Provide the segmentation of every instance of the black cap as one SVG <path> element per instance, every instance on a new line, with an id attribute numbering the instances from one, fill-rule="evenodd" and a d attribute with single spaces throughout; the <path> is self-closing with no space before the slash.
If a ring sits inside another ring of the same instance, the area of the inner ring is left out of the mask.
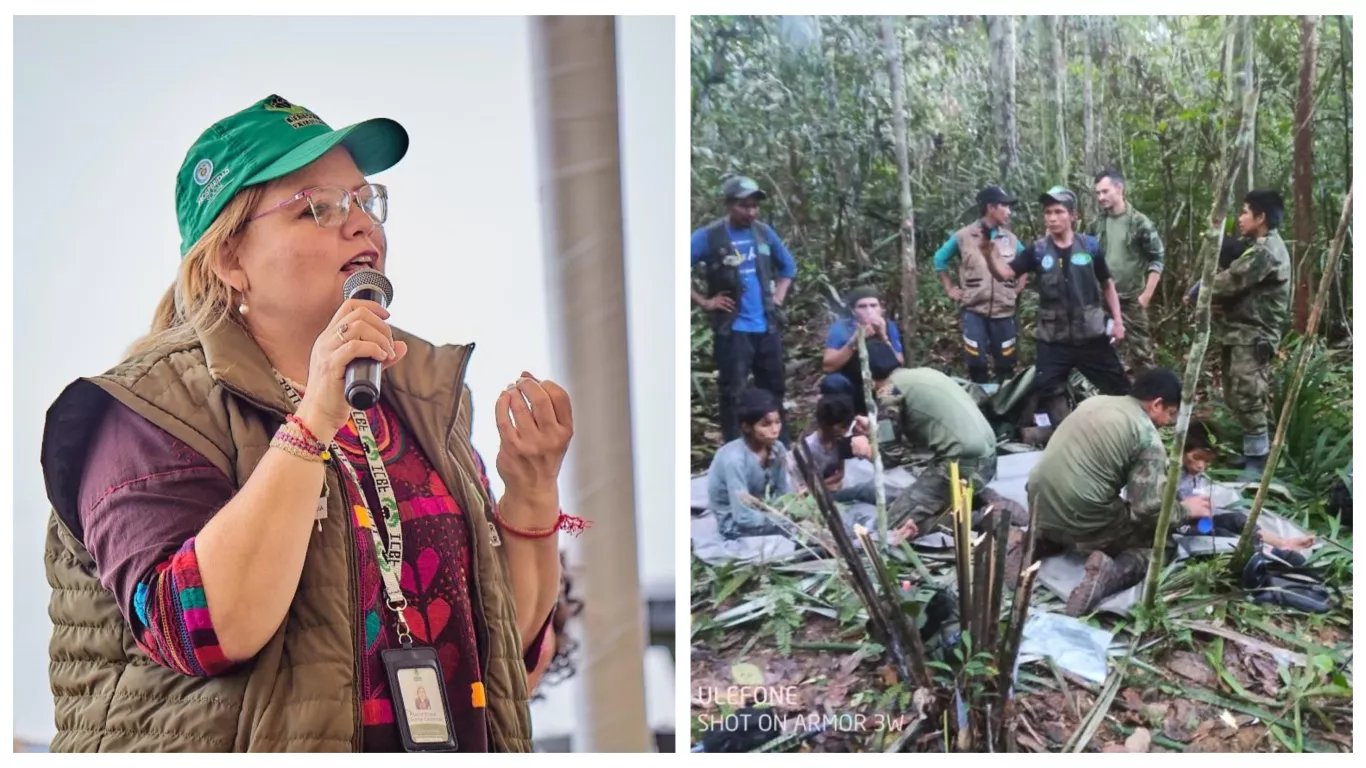
<path id="1" fill-rule="evenodd" d="M 851 310 L 861 299 L 872 298 L 876 298 L 880 300 L 879 292 L 873 287 L 864 285 L 850 290 L 846 298 L 847 305 Z"/>
<path id="2" fill-rule="evenodd" d="M 736 176 L 725 181 L 722 189 L 724 198 L 728 201 L 753 197 L 759 200 L 765 200 L 767 196 L 752 178 L 741 176 Z"/>
<path id="3" fill-rule="evenodd" d="M 1018 202 L 1018 198 L 1011 195 L 998 185 L 988 185 L 980 190 L 977 195 L 976 200 L 979 205 L 996 204 L 1014 205 Z"/>
<path id="4" fill-rule="evenodd" d="M 1076 197 L 1070 190 L 1062 186 L 1054 186 L 1044 193 L 1039 198 L 1039 203 L 1046 206 L 1051 203 L 1058 203 L 1063 205 L 1070 211 L 1076 211 Z"/>

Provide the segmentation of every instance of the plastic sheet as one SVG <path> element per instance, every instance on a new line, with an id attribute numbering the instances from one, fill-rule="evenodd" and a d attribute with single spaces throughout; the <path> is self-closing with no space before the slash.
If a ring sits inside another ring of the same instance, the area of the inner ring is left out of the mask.
<path id="1" fill-rule="evenodd" d="M 1031 610 L 1023 631 L 1017 665 L 1049 657 L 1058 667 L 1096 684 L 1102 684 L 1108 675 L 1108 653 L 1114 634 L 1088 625 L 1079 620 L 1065 615 Z"/>

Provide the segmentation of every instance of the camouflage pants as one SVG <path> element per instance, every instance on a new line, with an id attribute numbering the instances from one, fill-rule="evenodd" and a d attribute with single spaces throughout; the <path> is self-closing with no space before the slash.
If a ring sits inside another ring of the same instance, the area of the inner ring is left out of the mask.
<path id="1" fill-rule="evenodd" d="M 1140 372 L 1156 366 L 1147 309 L 1139 304 L 1137 297 L 1129 299 L 1120 297 L 1121 315 L 1125 329 L 1125 339 L 1119 344 L 1125 365 L 1131 377 L 1136 377 Z"/>
<path id="2" fill-rule="evenodd" d="M 1075 549 L 1085 555 L 1098 550 L 1114 557 L 1127 551 L 1138 557 L 1146 568 L 1151 559 L 1153 540 L 1155 536 L 1155 521 L 1137 521 L 1133 519 L 1124 500 L 1116 499 L 1114 505 L 1114 522 L 1101 531 L 1089 534 L 1080 534 L 1069 531 L 1056 530 L 1041 526 L 1035 549 L 1035 560 L 1061 553 L 1069 549 Z"/>
<path id="3" fill-rule="evenodd" d="M 949 461 L 938 461 L 924 470 L 910 487 L 901 492 L 888 508 L 889 525 L 894 527 L 912 519 L 922 535 L 929 532 L 926 525 L 950 507 L 952 501 Z M 1019 516 L 1013 508 L 1023 509 L 985 486 L 995 478 L 997 461 L 995 455 L 983 459 L 959 460 L 960 478 L 969 480 L 973 491 L 973 529 L 981 528 L 984 508 L 988 504 L 1006 504 L 1009 508 L 1013 518 Z"/>
<path id="4" fill-rule="evenodd" d="M 1243 430 L 1245 447 L 1244 453 L 1255 455 L 1265 454 L 1267 450 L 1247 451 L 1249 442 L 1265 444 L 1268 433 L 1268 414 L 1270 402 L 1272 348 L 1268 342 L 1263 341 L 1253 345 L 1225 345 L 1222 350 L 1223 389 L 1225 401 Z"/>

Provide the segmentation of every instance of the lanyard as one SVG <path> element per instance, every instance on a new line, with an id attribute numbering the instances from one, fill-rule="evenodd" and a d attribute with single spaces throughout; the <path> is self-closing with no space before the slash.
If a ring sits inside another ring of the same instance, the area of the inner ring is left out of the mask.
<path id="1" fill-rule="evenodd" d="M 352 421 L 362 445 L 383 513 L 388 543 L 386 548 L 382 539 L 355 469 L 344 455 L 334 439 L 329 448 L 347 476 L 360 492 L 358 502 L 365 512 L 365 522 L 371 534 L 380 572 L 386 593 L 386 605 L 395 615 L 399 642 L 405 647 L 411 646 L 412 637 L 404 612 L 408 604 L 401 588 L 398 574 L 402 566 L 403 539 L 398 504 L 386 469 L 380 456 L 374 435 L 364 411 L 352 410 Z M 296 408 L 302 399 L 295 388 L 276 371 L 277 379 Z"/>

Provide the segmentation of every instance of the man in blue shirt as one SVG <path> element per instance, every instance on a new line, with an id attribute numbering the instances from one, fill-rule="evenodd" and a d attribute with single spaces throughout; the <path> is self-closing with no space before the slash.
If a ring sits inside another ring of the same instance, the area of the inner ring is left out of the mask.
<path id="1" fill-rule="evenodd" d="M 760 203 L 767 195 L 748 177 L 734 177 L 723 183 L 723 194 L 727 215 L 693 232 L 691 239 L 691 267 L 703 267 L 706 289 L 699 291 L 694 281 L 690 288 L 693 302 L 709 314 L 714 332 L 714 358 L 717 365 L 721 428 L 727 443 L 741 436 L 735 405 L 752 372 L 755 387 L 771 392 L 781 407 L 785 389 L 781 331 L 786 319 L 781 308 L 796 272 L 795 262 L 772 227 L 756 221 Z M 783 419 L 781 442 L 789 444 L 788 429 Z"/>
<path id="2" fill-rule="evenodd" d="M 989 383 L 987 356 L 992 356 L 997 382 L 1002 384 L 1014 375 L 1017 345 L 1016 314 L 1018 294 L 1024 290 L 1028 276 L 1022 275 L 1018 280 L 1002 281 L 994 278 L 987 267 L 986 259 L 1010 260 L 1024 247 L 1008 228 L 1012 207 L 1019 200 L 999 186 L 989 184 L 977 194 L 979 219 L 955 232 L 935 253 L 933 261 L 937 276 L 947 295 L 959 305 L 966 361 L 970 379 L 981 384 Z M 959 256 L 959 285 L 954 285 L 949 273 L 950 259 Z"/>
<path id="3" fill-rule="evenodd" d="M 899 331 L 895 323 L 889 323 L 884 316 L 881 302 L 874 288 L 861 286 L 851 291 L 845 302 L 853 316 L 837 320 L 829 330 L 821 366 L 826 373 L 819 388 L 823 395 L 845 395 L 854 403 L 856 415 L 867 415 L 867 404 L 865 400 L 861 366 L 857 349 L 857 328 L 864 328 L 869 359 L 870 373 L 875 381 L 885 378 L 890 372 L 904 363 L 904 354 Z"/>

